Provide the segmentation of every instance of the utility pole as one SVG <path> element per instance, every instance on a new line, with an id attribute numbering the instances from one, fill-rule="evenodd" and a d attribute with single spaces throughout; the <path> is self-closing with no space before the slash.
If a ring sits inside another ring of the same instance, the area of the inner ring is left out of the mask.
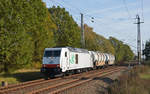
<path id="1" fill-rule="evenodd" d="M 138 63 L 141 64 L 141 39 L 140 26 L 141 23 L 143 23 L 145 22 L 141 22 L 140 19 L 139 15 L 138 14 L 136 15 L 137 23 L 133 23 L 136 24 L 137 24 L 137 51 L 138 59 Z"/>
<path id="2" fill-rule="evenodd" d="M 84 29 L 83 18 L 83 14 L 81 12 L 81 42 L 82 48 L 85 48 L 85 44 L 84 33 Z"/>

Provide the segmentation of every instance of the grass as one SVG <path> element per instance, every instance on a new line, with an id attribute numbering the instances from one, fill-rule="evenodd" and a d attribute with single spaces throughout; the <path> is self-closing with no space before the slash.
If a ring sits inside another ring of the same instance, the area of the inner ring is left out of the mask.
<path id="1" fill-rule="evenodd" d="M 43 78 L 43 75 L 41 74 L 39 69 L 20 69 L 22 70 L 18 70 L 10 74 L 1 73 L 0 76 L 0 84 L 1 86 L 1 82 L 4 81 L 5 81 L 9 84 L 14 84 L 22 82 L 34 80 L 38 79 Z"/>
<path id="2" fill-rule="evenodd" d="M 139 74 L 139 77 L 142 79 L 147 79 L 148 80 L 149 79 L 150 81 L 150 67 L 148 67 L 146 71 L 142 73 Z"/>
<path id="3" fill-rule="evenodd" d="M 108 94 L 150 94 L 150 86 L 149 88 L 150 82 L 150 66 L 146 65 L 148 66 L 139 66 L 134 68 L 129 72 L 128 73 L 123 75 L 119 77 L 118 81 L 114 83 L 111 85 L 110 86 L 108 89 Z"/>
<path id="4" fill-rule="evenodd" d="M 15 84 L 20 82 L 18 81 L 17 80 L 17 79 L 13 77 L 0 77 L 0 82 L 5 81 L 9 83 L 10 84 Z M 1 86 L 1 82 L 0 84 Z"/>
<path id="5" fill-rule="evenodd" d="M 150 79 L 150 74 L 140 74 L 140 78 L 145 79 Z"/>

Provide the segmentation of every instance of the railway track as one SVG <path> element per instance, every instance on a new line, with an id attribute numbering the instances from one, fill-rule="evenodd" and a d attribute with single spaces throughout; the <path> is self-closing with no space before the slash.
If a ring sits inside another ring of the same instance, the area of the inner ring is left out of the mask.
<path id="1" fill-rule="evenodd" d="M 62 79 L 64 78 L 57 78 L 53 79 L 47 80 L 42 79 L 31 81 L 21 83 L 17 84 L 10 85 L 5 87 L 1 87 L 0 90 L 0 94 L 3 93 L 1 94 L 6 93 L 13 91 L 16 91 L 20 89 L 23 89 L 28 88 L 33 86 L 42 84 L 43 82 L 43 84 L 49 82 L 57 81 Z M 64 76 L 65 80 L 67 78 L 74 77 L 78 76 L 83 75 L 83 76 L 87 74 L 85 73 L 80 73 L 82 74 L 77 74 L 65 77 Z M 89 71 L 89 73 L 93 73 L 97 71 L 95 70 L 91 71 Z"/>
<path id="2" fill-rule="evenodd" d="M 123 68 L 114 68 L 116 69 L 111 69 L 98 72 L 93 74 L 89 74 L 84 77 L 85 78 L 75 79 L 71 79 L 73 80 L 63 82 L 55 85 L 44 88 L 34 91 L 33 91 L 28 94 L 48 94 L 48 93 L 52 94 L 56 94 L 64 91 L 68 89 L 72 88 L 76 86 L 80 86 L 78 85 L 88 82 L 92 80 L 96 77 L 100 77 L 105 76 L 107 75 L 121 70 Z"/>
<path id="3" fill-rule="evenodd" d="M 36 80 L 25 82 L 22 83 L 9 85 L 4 87 L 0 87 L 0 91 L 7 89 L 8 89 L 21 86 L 29 84 L 36 83 L 43 81 L 45 80 L 43 79 L 40 79 Z"/>
<path id="4" fill-rule="evenodd" d="M 58 78 L 47 80 L 42 79 L 38 80 L 32 81 L 27 82 L 15 85 L 11 85 L 7 87 L 4 87 L 0 88 L 0 94 L 37 94 L 45 92 L 47 93 L 49 92 L 53 92 L 54 94 L 63 90 L 64 90 L 69 87 L 73 87 L 69 85 L 73 85 L 75 86 L 80 83 L 80 84 L 85 82 L 87 81 L 91 81 L 96 75 L 100 75 L 99 76 L 107 72 L 112 72 L 114 70 L 118 69 L 118 70 L 123 68 L 121 67 L 108 67 L 110 68 L 103 69 L 96 71 L 98 70 L 89 71 L 91 72 L 77 74 L 68 76 L 63 78 Z M 63 87 L 67 87 L 65 88 Z"/>

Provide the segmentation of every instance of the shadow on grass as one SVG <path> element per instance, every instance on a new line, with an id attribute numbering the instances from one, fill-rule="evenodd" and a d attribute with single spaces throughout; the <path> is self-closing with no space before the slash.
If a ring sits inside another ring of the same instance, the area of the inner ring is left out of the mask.
<path id="1" fill-rule="evenodd" d="M 117 81 L 116 79 L 114 80 L 110 78 L 106 77 L 94 77 L 93 80 L 101 80 L 106 83 L 109 84 L 110 84 Z M 86 80 L 91 78 L 88 77 L 84 77 L 80 78 L 80 80 Z M 79 79 L 77 78 L 72 78 L 75 79 Z"/>
<path id="2" fill-rule="evenodd" d="M 109 84 L 110 84 L 114 82 L 118 80 L 113 80 L 107 77 L 97 77 L 92 80 L 101 80 L 106 83 Z"/>
<path id="3" fill-rule="evenodd" d="M 104 82 L 105 83 L 99 84 L 97 84 L 96 89 L 97 94 L 108 94 L 108 86 L 117 81 L 118 80 L 114 80 L 108 77 L 96 77 L 92 80 L 100 80 Z"/>
<path id="4" fill-rule="evenodd" d="M 25 73 L 20 73 L 8 74 L 4 74 L 0 75 L 0 76 L 5 77 L 12 77 L 17 79 L 17 81 L 22 82 L 34 80 L 36 80 L 44 77 L 42 73 L 38 72 L 23 72 Z"/>

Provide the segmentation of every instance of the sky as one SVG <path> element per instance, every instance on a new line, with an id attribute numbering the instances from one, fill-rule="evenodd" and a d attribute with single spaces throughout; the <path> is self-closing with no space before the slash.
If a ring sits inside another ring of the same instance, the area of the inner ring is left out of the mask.
<path id="1" fill-rule="evenodd" d="M 93 28 L 93 31 L 107 38 L 108 38 L 111 36 L 116 38 L 124 42 L 124 44 L 128 44 L 130 46 L 134 53 L 136 53 L 137 48 L 137 25 L 133 23 L 136 23 L 136 16 L 138 13 L 141 19 L 141 21 L 145 22 L 142 24 L 141 25 L 141 32 L 142 44 L 146 42 L 148 40 L 150 40 L 150 0 L 43 0 L 48 8 L 53 6 L 53 5 L 62 7 L 66 8 L 67 12 L 68 10 L 71 16 L 72 15 L 75 21 L 80 25 L 80 13 L 83 13 L 84 15 L 84 23 L 89 25 L 89 26 Z M 94 19 L 91 18 L 93 17 Z M 93 20 L 94 22 L 91 21 Z M 143 1 L 143 5 L 142 3 Z"/>

